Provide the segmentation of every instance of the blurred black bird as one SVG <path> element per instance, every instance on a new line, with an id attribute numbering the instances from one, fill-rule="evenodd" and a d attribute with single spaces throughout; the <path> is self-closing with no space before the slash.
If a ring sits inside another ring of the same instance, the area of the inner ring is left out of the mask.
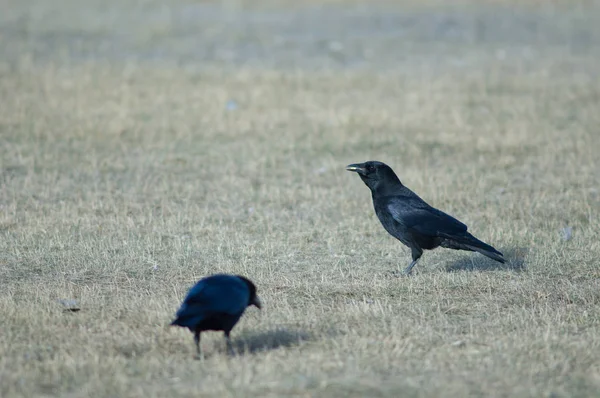
<path id="1" fill-rule="evenodd" d="M 229 352 L 233 351 L 230 339 L 230 332 L 239 320 L 247 307 L 253 305 L 261 310 L 261 304 L 256 287 L 249 279 L 238 275 L 217 274 L 201 279 L 191 288 L 176 314 L 176 319 L 170 324 L 188 328 L 194 333 L 197 355 L 201 356 L 200 341 L 201 332 L 210 330 L 223 331 L 225 336 Z"/>
<path id="2" fill-rule="evenodd" d="M 404 186 L 391 168 L 382 162 L 374 161 L 348 165 L 346 169 L 357 173 L 365 184 L 370 188 L 376 214 L 386 231 L 410 248 L 412 253 L 412 262 L 405 270 L 405 274 L 409 275 L 425 250 L 430 250 L 441 247 L 459 250 L 476 251 L 500 263 L 506 263 L 501 253 L 491 246 L 477 239 L 467 231 L 467 226 L 451 216 L 434 208 L 428 204 L 408 188 Z"/>

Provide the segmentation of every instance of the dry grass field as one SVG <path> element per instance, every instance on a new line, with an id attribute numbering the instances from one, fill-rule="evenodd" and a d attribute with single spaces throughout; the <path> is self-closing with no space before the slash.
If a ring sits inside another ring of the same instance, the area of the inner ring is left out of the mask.
<path id="1" fill-rule="evenodd" d="M 363 2 L 357 1 L 236 3 L 91 0 L 79 1 L 3 0 L 0 21 L 0 397 L 346 396 L 351 397 L 578 397 L 599 395 L 600 387 L 600 6 L 597 2 Z M 384 231 L 374 213 L 368 188 L 345 165 L 372 159 L 388 162 L 404 183 L 430 203 L 466 222 L 473 234 L 504 252 L 508 262 L 504 267 L 478 254 L 441 249 L 425 254 L 410 278 L 396 276 L 410 261 L 410 251 Z M 203 335 L 204 362 L 195 360 L 191 333 L 167 326 L 189 287 L 199 278 L 215 272 L 242 273 L 257 282 L 264 310 L 249 309 L 231 335 L 238 355 L 228 357 L 221 333 Z M 75 300 L 80 312 L 65 311 L 65 301 Z"/>

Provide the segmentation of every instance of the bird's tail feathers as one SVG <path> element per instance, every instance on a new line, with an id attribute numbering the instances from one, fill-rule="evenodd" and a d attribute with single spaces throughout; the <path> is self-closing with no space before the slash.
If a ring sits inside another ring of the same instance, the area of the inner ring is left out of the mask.
<path id="1" fill-rule="evenodd" d="M 468 247 L 475 251 L 476 251 L 484 255 L 489 258 L 504 264 L 506 261 L 501 253 L 495 249 L 494 250 L 492 247 L 493 251 L 483 249 L 483 248 L 478 247 L 474 246 L 466 245 Z"/>
<path id="2" fill-rule="evenodd" d="M 447 247 L 452 248 L 465 249 L 478 252 L 493 260 L 497 261 L 501 263 L 505 263 L 506 261 L 503 256 L 503 254 L 490 245 L 474 237 L 474 236 L 467 232 L 464 236 L 457 237 L 452 235 L 451 239 L 453 242 Z"/>
<path id="3" fill-rule="evenodd" d="M 203 320 L 203 316 L 202 315 L 198 316 L 191 316 L 179 315 L 176 319 L 172 321 L 170 325 L 174 326 L 178 326 L 191 328 L 193 327 Z"/>

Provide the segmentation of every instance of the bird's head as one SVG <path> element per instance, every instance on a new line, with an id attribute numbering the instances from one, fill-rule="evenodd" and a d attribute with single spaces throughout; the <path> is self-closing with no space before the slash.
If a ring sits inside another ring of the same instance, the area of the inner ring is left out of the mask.
<path id="1" fill-rule="evenodd" d="M 262 309 L 262 304 L 260 299 L 257 294 L 257 289 L 253 282 L 246 278 L 246 277 L 239 275 L 235 275 L 239 278 L 246 283 L 249 289 L 250 293 L 249 299 L 248 306 L 255 305 L 258 309 Z"/>
<path id="2" fill-rule="evenodd" d="M 346 167 L 346 170 L 356 172 L 362 180 L 372 191 L 376 191 L 382 188 L 382 184 L 387 184 L 390 188 L 402 185 L 399 179 L 391 168 L 384 163 L 377 161 L 366 161 L 368 162 L 351 164 Z"/>

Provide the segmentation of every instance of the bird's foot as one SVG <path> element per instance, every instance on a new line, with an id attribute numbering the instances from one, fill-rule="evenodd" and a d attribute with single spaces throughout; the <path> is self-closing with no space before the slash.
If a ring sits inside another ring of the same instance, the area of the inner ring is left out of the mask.
<path id="1" fill-rule="evenodd" d="M 408 276 L 407 275 L 404 271 L 398 270 L 395 270 L 386 272 L 389 276 L 396 278 L 400 278 Z"/>
<path id="2" fill-rule="evenodd" d="M 226 344 L 227 354 L 230 356 L 235 356 L 236 354 L 232 343 L 229 337 L 226 337 Z"/>

